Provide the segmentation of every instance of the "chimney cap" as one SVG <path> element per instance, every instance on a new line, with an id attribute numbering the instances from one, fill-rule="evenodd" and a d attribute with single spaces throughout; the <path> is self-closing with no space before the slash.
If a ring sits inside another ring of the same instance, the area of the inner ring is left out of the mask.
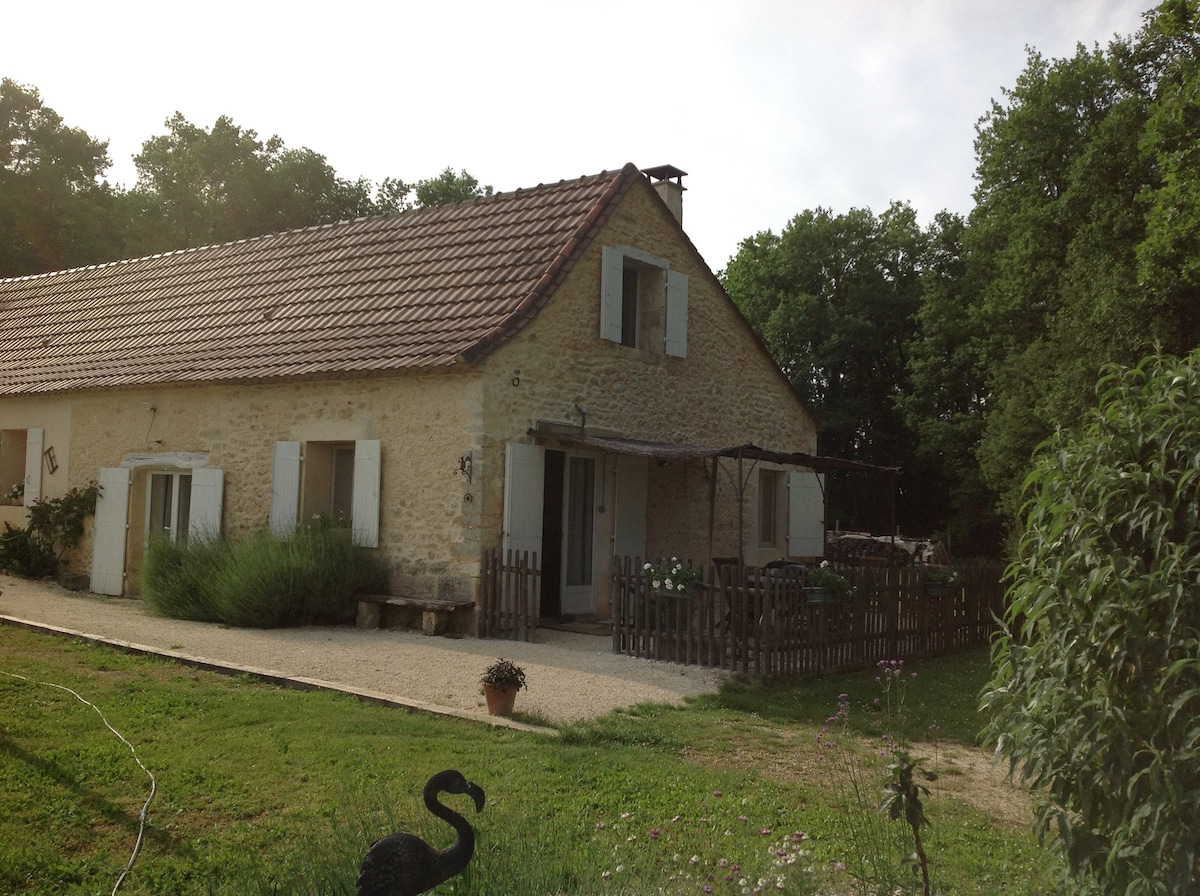
<path id="1" fill-rule="evenodd" d="M 660 181 L 666 181 L 675 178 L 678 185 L 682 188 L 680 179 L 688 173 L 670 164 L 642 169 L 642 173 L 651 178 Z"/>

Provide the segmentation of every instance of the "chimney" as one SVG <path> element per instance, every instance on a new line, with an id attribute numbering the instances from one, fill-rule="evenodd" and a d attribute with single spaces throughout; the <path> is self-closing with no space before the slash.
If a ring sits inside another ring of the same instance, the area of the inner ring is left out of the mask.
<path id="1" fill-rule="evenodd" d="M 664 165 L 641 170 L 643 174 L 650 178 L 652 186 L 670 210 L 682 227 L 682 195 L 685 189 L 682 184 L 681 179 L 688 173 L 670 165 Z"/>

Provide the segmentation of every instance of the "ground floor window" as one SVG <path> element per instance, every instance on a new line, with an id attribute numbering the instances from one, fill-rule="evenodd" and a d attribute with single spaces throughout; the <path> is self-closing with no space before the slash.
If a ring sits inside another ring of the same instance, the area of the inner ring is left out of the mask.
<path id="1" fill-rule="evenodd" d="M 284 536 L 294 531 L 299 520 L 326 517 L 351 523 L 354 544 L 370 547 L 378 547 L 379 525 L 381 456 L 379 439 L 350 441 L 296 441 L 276 442 L 274 448 L 270 517 L 270 527 L 277 535 Z"/>
<path id="2" fill-rule="evenodd" d="M 0 504 L 29 506 L 40 497 L 43 430 L 39 428 L 26 429 L 0 429 Z"/>
<path id="3" fill-rule="evenodd" d="M 353 442 L 307 442 L 304 446 L 302 473 L 301 500 L 302 504 L 301 515 L 307 520 L 321 515 L 350 524 L 353 516 L 355 446 Z"/>

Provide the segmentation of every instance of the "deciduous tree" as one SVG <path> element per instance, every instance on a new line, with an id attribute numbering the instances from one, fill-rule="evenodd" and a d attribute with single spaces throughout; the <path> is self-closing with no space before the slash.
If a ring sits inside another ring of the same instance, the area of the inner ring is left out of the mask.
<path id="1" fill-rule="evenodd" d="M 113 192 L 102 178 L 110 163 L 106 143 L 93 138 L 80 129 L 68 127 L 54 110 L 44 105 L 38 90 L 6 78 L 0 81 L 0 276 L 22 275 L 106 260 L 119 252 L 114 223 L 115 206 Z"/>
<path id="2" fill-rule="evenodd" d="M 820 453 L 903 469 L 908 479 L 901 479 L 901 494 L 914 499 L 898 509 L 902 525 L 927 525 L 910 519 L 920 513 L 918 493 L 923 489 L 912 477 L 921 466 L 912 449 L 914 440 L 897 407 L 906 379 L 906 352 L 920 298 L 920 269 L 929 241 L 910 205 L 894 203 L 880 216 L 859 208 L 838 216 L 822 208 L 795 216 L 778 236 L 768 231 L 744 241 L 721 276 L 728 292 L 762 338 L 781 368 L 821 420 Z M 829 523 L 886 532 L 891 526 L 891 497 L 882 481 L 858 474 L 841 477 L 830 491 Z"/>
<path id="3" fill-rule="evenodd" d="M 288 149 L 277 135 L 263 142 L 253 129 L 243 129 L 226 116 L 219 117 L 210 130 L 198 127 L 177 113 L 165 122 L 169 132 L 146 140 L 136 160 L 139 182 L 128 198 L 135 219 L 141 217 L 138 229 L 139 254 L 228 241 L 357 217 L 374 212 L 370 183 L 362 178 L 353 182 L 339 177 L 323 156 L 309 149 Z"/>

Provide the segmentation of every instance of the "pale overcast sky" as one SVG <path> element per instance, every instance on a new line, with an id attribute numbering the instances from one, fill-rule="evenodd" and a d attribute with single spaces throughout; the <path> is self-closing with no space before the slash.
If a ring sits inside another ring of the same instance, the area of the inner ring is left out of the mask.
<path id="1" fill-rule="evenodd" d="M 131 186 L 136 176 L 131 158 L 176 110 L 206 129 L 223 113 L 241 126 L 323 154 L 341 177 L 422 179 L 451 166 L 503 191 L 621 167 L 670 164 L 687 171 L 683 226 L 713 269 L 722 269 L 742 239 L 764 229 L 779 232 L 796 213 L 818 207 L 883 211 L 891 200 L 909 201 L 925 222 L 941 209 L 967 213 L 972 205 L 975 124 L 1025 67 L 1027 45 L 1052 58 L 1136 32 L 1152 0 L 548 0 L 300 3 L 212 0 L 201 3 L 48 1 L 12 3 L 5 11 L 1 75 L 35 87 L 66 122 L 110 143 L 112 182 Z"/>

